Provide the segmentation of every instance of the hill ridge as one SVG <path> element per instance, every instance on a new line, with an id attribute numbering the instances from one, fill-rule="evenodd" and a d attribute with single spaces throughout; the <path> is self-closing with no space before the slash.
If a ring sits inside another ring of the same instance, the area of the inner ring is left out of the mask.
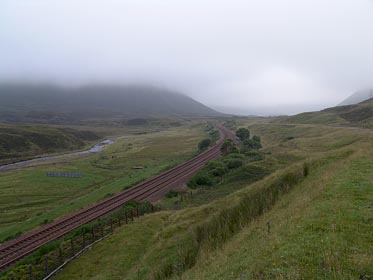
<path id="1" fill-rule="evenodd" d="M 284 118 L 286 121 L 292 123 L 315 124 L 351 126 L 366 128 L 373 128 L 373 98 L 371 98 L 357 104 L 332 107 L 324 109 L 320 111 L 312 112 L 307 112 Z"/>
<path id="2" fill-rule="evenodd" d="M 360 103 L 366 100 L 371 99 L 373 98 L 373 88 L 369 89 L 367 89 L 358 91 L 354 93 L 348 97 L 336 106 L 341 106 L 352 105 Z"/>
<path id="3" fill-rule="evenodd" d="M 68 123 L 78 119 L 101 118 L 125 118 L 140 117 L 163 116 L 195 116 L 199 117 L 218 116 L 222 114 L 214 110 L 184 94 L 169 90 L 152 86 L 136 85 L 107 85 L 99 84 L 70 88 L 51 85 L 19 84 L 21 85 L 4 84 L 0 86 L 0 121 L 12 122 L 59 123 Z"/>

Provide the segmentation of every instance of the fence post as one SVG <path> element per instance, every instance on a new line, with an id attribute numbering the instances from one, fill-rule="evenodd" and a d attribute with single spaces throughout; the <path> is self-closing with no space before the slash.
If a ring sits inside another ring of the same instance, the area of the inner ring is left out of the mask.
<path id="1" fill-rule="evenodd" d="M 118 218 L 118 225 L 120 228 L 121 224 L 121 220 L 120 219 L 121 215 L 119 215 Z"/>
<path id="2" fill-rule="evenodd" d="M 83 234 L 82 232 L 83 238 L 83 247 L 82 245 L 83 249 L 84 249 L 86 245 L 86 231 L 84 227 L 83 230 Z"/>
<path id="3" fill-rule="evenodd" d="M 93 225 L 91 230 L 93 242 L 95 241 L 95 235 L 94 231 L 94 227 Z"/>
<path id="4" fill-rule="evenodd" d="M 63 262 L 62 248 L 60 245 L 59 250 L 59 258 L 61 265 Z"/>
<path id="5" fill-rule="evenodd" d="M 113 232 L 113 220 L 111 217 L 110 222 L 110 228 L 112 234 Z"/>
<path id="6" fill-rule="evenodd" d="M 133 223 L 134 220 L 134 213 L 133 208 L 130 213 L 131 213 L 131 219 Z"/>
<path id="7" fill-rule="evenodd" d="M 32 266 L 30 263 L 29 268 L 29 276 L 30 280 L 33 280 Z"/>
<path id="8" fill-rule="evenodd" d="M 137 206 L 136 209 L 136 214 L 138 218 L 139 216 L 139 206 Z"/>
<path id="9" fill-rule="evenodd" d="M 128 224 L 128 213 L 126 210 L 125 215 L 125 223 Z"/>
<path id="10" fill-rule="evenodd" d="M 101 222 L 100 224 L 101 234 L 101 238 L 105 237 L 104 236 L 103 224 Z"/>
<path id="11" fill-rule="evenodd" d="M 46 255 L 45 258 L 45 275 L 47 276 L 49 273 L 48 259 L 48 255 Z"/>
<path id="12" fill-rule="evenodd" d="M 71 242 L 71 257 L 75 256 L 74 255 L 74 241 L 72 236 L 71 240 L 70 244 Z"/>
<path id="13" fill-rule="evenodd" d="M 151 211 L 154 212 L 154 206 L 155 205 L 151 204 Z"/>

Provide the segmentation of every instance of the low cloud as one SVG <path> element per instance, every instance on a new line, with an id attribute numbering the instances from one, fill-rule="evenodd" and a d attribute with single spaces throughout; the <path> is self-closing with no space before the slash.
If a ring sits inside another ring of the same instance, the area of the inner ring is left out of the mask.
<path id="1" fill-rule="evenodd" d="M 175 1 L 161 0 L 148 1 L 142 0 L 132 1 L 66 0 L 43 1 L 37 0 L 20 1 L 4 0 L 0 4 L 0 57 L 0 80 L 16 80 L 49 81 L 71 85 L 99 82 L 131 83 L 143 82 L 177 89 L 213 107 L 248 114 L 294 113 L 311 109 L 318 109 L 336 104 L 353 92 L 361 88 L 373 87 L 373 8 L 371 0 L 254 0 L 250 1 L 236 0 Z"/>

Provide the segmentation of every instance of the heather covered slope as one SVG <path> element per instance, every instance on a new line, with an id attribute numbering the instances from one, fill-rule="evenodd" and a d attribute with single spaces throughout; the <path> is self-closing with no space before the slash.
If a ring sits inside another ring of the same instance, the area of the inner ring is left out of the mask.
<path id="1" fill-rule="evenodd" d="M 41 126 L 29 126 L 7 125 L 0 125 L 0 165 L 7 163 L 28 159 L 40 155 L 81 149 L 93 143 L 99 139 L 99 136 L 95 133 L 84 129 L 80 130 L 69 128 L 60 128 Z"/>
<path id="2" fill-rule="evenodd" d="M 185 95 L 168 90 L 153 87 L 141 86 L 123 86 L 95 85 L 76 88 L 66 88 L 48 85 L 23 85 L 5 84 L 0 86 L 0 121 L 5 122 L 61 123 L 76 123 L 84 119 L 101 119 L 168 116 L 179 117 L 194 117 L 217 116 L 221 114 Z"/>

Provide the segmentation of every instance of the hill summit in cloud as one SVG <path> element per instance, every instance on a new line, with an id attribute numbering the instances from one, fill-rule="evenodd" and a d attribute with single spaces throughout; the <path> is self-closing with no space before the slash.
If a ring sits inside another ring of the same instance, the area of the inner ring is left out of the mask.
<path id="1" fill-rule="evenodd" d="M 339 106 L 352 105 L 360 103 L 371 98 L 373 98 L 373 89 L 364 89 L 366 90 L 361 90 L 356 92 L 347 98 L 342 102 L 339 104 L 337 105 Z"/>
<path id="2" fill-rule="evenodd" d="M 222 115 L 222 114 L 185 95 L 172 91 L 155 87 L 134 85 L 128 86 L 93 85 L 75 88 L 69 88 L 50 85 L 28 85 L 4 84 L 0 86 L 0 121 L 17 122 L 50 122 L 59 123 L 68 122 L 79 119 L 106 118 L 159 117 L 157 116 L 196 117 L 205 117 Z"/>

